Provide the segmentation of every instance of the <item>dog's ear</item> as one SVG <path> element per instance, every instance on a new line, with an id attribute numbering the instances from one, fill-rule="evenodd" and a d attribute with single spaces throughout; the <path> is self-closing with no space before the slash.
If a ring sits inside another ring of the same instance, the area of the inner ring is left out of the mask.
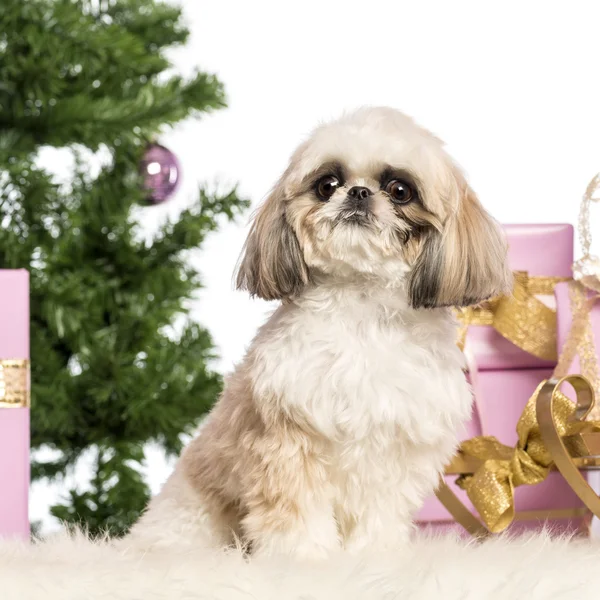
<path id="1" fill-rule="evenodd" d="M 457 202 L 454 210 L 447 218 L 440 230 L 432 229 L 424 234 L 422 245 L 409 277 L 409 297 L 411 305 L 416 308 L 431 308 L 445 306 L 466 306 L 476 304 L 497 295 L 509 293 L 512 288 L 512 276 L 507 263 L 507 245 L 502 229 L 492 217 L 484 210 L 475 194 L 460 174 L 456 183 Z"/>
<path id="2" fill-rule="evenodd" d="M 268 300 L 285 299 L 296 295 L 308 281 L 308 270 L 296 235 L 287 219 L 286 212 L 286 200 L 283 182 L 280 181 L 259 209 L 254 217 L 250 232 L 243 249 L 237 272 L 237 289 L 249 291 L 251 295 Z"/>

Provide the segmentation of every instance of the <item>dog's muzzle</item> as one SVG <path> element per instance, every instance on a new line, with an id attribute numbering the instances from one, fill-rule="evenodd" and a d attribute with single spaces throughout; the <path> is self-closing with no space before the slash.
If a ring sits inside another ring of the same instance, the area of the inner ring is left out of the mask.
<path id="1" fill-rule="evenodd" d="M 359 186 L 354 186 L 349 190 L 339 215 L 339 220 L 360 224 L 367 222 L 371 209 L 372 192 L 367 187 Z"/>

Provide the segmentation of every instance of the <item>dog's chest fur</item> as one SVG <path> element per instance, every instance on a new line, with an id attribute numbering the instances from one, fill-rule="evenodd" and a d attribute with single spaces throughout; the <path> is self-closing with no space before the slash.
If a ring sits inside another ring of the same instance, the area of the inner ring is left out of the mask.
<path id="1" fill-rule="evenodd" d="M 401 487 L 400 480 L 413 478 L 417 487 L 425 482 L 419 482 L 420 476 L 409 472 L 424 470 L 423 477 L 435 483 L 437 472 L 452 453 L 458 428 L 469 415 L 471 396 L 464 376 L 462 355 L 456 346 L 456 328 L 450 316 L 445 310 L 411 310 L 392 292 L 384 290 L 377 296 L 344 290 L 336 295 L 328 290 L 320 297 L 307 298 L 298 304 L 280 308 L 256 339 L 251 353 L 253 357 L 250 373 L 256 398 L 276 399 L 281 410 L 310 424 L 328 443 L 327 458 L 331 482 L 337 487 L 358 489 L 362 486 L 387 484 Z"/>

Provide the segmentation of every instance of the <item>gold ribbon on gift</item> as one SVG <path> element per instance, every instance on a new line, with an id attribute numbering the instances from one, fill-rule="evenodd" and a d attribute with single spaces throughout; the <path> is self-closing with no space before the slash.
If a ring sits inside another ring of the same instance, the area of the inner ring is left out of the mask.
<path id="1" fill-rule="evenodd" d="M 556 284 L 570 279 L 563 277 L 529 276 L 527 272 L 517 271 L 514 275 L 513 294 L 496 297 L 477 306 L 462 308 L 457 311 L 457 317 L 461 325 L 459 333 L 459 346 L 464 347 L 467 332 L 469 325 L 484 325 L 493 327 L 497 332 L 516 346 L 529 353 L 542 359 L 555 361 L 557 357 L 556 342 L 556 312 L 544 304 L 536 295 L 552 295 Z"/>
<path id="2" fill-rule="evenodd" d="M 514 448 L 503 444 L 492 436 L 481 436 L 461 442 L 460 455 L 477 459 L 480 463 L 473 473 L 460 475 L 456 483 L 464 490 L 489 530 L 494 534 L 503 531 L 514 520 L 514 488 L 521 485 L 534 485 L 544 480 L 554 465 L 553 448 L 547 448 L 543 441 L 536 415 L 536 407 L 540 392 L 548 382 L 544 381 L 538 387 L 528 402 L 517 424 L 518 443 Z M 552 377 L 552 382 L 566 378 L 575 355 L 579 354 L 581 371 L 591 391 L 591 398 L 600 393 L 600 371 L 594 342 L 590 316 L 591 307 L 599 299 L 600 295 L 589 297 L 586 288 L 575 280 L 568 283 L 573 322 Z M 587 416 L 596 417 L 592 400 L 582 413 L 578 414 L 578 406 L 557 390 L 553 393 L 552 418 L 554 428 L 559 438 L 570 439 L 581 433 L 600 432 L 600 420 L 585 420 Z M 581 449 L 573 448 L 576 453 Z"/>
<path id="3" fill-rule="evenodd" d="M 556 313 L 534 296 L 553 294 L 555 285 L 562 281 L 568 281 L 572 324 L 551 379 L 540 384 L 528 402 L 517 424 L 518 443 L 514 448 L 504 445 L 493 436 L 481 436 L 462 442 L 460 451 L 447 472 L 461 474 L 456 483 L 464 489 L 489 530 L 494 533 L 502 531 L 514 520 L 514 487 L 525 484 L 537 484 L 544 480 L 551 468 L 556 467 L 589 510 L 600 519 L 600 499 L 577 469 L 600 464 L 600 406 L 594 406 L 594 397 L 600 397 L 600 369 L 594 341 L 590 312 L 600 296 L 600 258 L 591 254 L 592 239 L 589 212 L 592 202 L 600 202 L 600 172 L 590 182 L 582 200 L 579 218 L 579 236 L 584 256 L 573 265 L 574 279 L 553 277 L 531 277 L 525 272 L 515 272 L 513 295 L 495 298 L 477 307 L 462 309 L 456 313 L 462 326 L 459 332 L 459 345 L 464 350 L 469 325 L 487 325 L 518 347 L 537 357 L 553 361 L 557 359 L 556 332 Z M 459 523 L 474 535 L 480 536 L 488 533 L 442 479 L 437 496 Z M 570 382 L 577 394 L 577 405 L 558 390 L 564 381 Z M 473 355 L 466 349 L 473 387 L 476 388 L 477 368 Z M 575 355 L 579 355 L 581 375 L 568 375 Z"/>
<path id="4" fill-rule="evenodd" d="M 459 448 L 462 454 L 483 461 L 473 474 L 461 475 L 457 480 L 457 484 L 466 491 L 469 498 L 489 530 L 494 534 L 503 531 L 514 520 L 514 488 L 521 485 L 532 485 L 542 482 L 553 467 L 554 461 L 551 453 L 544 443 L 536 415 L 536 405 L 540 392 L 547 382 L 543 381 L 538 387 L 528 402 L 517 424 L 518 444 L 514 447 L 506 446 L 492 436 L 483 436 L 464 441 Z M 555 390 L 552 415 L 557 433 L 563 438 L 581 433 L 600 432 L 600 422 L 576 420 L 576 405 L 561 392 Z"/>
<path id="5" fill-rule="evenodd" d="M 29 360 L 17 359 L 15 360 L 0 360 L 0 408 L 28 407 L 30 403 L 29 380 Z"/>

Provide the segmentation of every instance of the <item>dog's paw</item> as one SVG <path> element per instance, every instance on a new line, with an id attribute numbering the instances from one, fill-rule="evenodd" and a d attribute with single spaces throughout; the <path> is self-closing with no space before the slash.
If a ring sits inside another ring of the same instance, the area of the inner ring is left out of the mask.
<path id="1" fill-rule="evenodd" d="M 269 544 L 258 545 L 252 552 L 252 556 L 259 557 L 285 556 L 304 561 L 318 561 L 325 560 L 330 557 L 336 552 L 340 551 L 340 548 L 330 548 L 314 544 L 306 543 L 299 543 L 294 546 L 282 547 L 278 545 L 274 546 Z"/>
<path id="2" fill-rule="evenodd" d="M 260 540 L 253 542 L 253 549 L 252 554 L 255 556 L 287 556 L 302 560 L 322 560 L 326 559 L 335 553 L 341 551 L 341 546 L 338 539 L 327 539 L 311 538 L 306 535 L 296 535 L 290 533 L 286 534 L 276 534 L 266 535 Z"/>
<path id="3" fill-rule="evenodd" d="M 388 531 L 373 533 L 358 533 L 356 532 L 347 539 L 344 545 L 345 550 L 352 554 L 361 554 L 366 553 L 395 551 L 405 548 L 410 538 L 409 531 L 403 528 L 399 527 L 397 528 L 392 528 Z"/>

